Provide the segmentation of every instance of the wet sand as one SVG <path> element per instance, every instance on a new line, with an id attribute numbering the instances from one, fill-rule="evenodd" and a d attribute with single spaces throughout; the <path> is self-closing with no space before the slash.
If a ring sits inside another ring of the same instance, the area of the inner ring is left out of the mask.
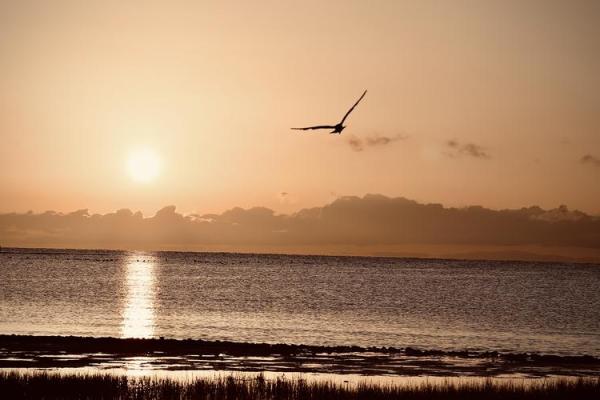
<path id="1" fill-rule="evenodd" d="M 23 368 L 46 369 L 69 368 L 95 368 L 102 370 L 121 368 L 132 368 L 151 371 L 207 371 L 274 372 L 299 373 L 353 374 L 367 376 L 444 376 L 487 377 L 510 376 L 532 377 L 565 376 L 600 377 L 600 358 L 589 356 L 558 356 L 554 355 L 461 351 L 449 352 L 408 348 L 340 346 L 335 347 L 197 340 L 96 338 L 89 337 L 53 336 L 0 335 L 0 368 Z"/>

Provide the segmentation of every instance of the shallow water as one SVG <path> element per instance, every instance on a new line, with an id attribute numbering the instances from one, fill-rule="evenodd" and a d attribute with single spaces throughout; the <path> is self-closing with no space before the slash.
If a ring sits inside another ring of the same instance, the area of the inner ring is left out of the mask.
<path id="1" fill-rule="evenodd" d="M 102 251 L 53 251 L 4 249 L 0 256 L 0 333 L 102 336 L 195 338 L 258 342 L 277 342 L 310 344 L 412 347 L 449 350 L 473 349 L 518 352 L 528 351 L 566 355 L 587 354 L 600 356 L 600 266 L 583 264 L 330 257 L 191 253 L 137 253 Z"/>

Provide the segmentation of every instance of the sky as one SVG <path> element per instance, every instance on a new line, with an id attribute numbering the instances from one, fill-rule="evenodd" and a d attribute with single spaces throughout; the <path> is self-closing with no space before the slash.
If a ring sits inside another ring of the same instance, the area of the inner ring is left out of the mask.
<path id="1" fill-rule="evenodd" d="M 169 204 L 184 214 L 222 213 L 233 208 L 267 207 L 280 214 L 331 203 L 338 197 L 379 194 L 454 207 L 477 205 L 496 210 L 533 206 L 551 210 L 562 205 L 600 216 L 600 1 L 347 1 L 95 1 L 0 1 L 0 213 L 54 210 L 65 213 L 81 209 L 102 214 L 125 208 L 151 216 Z M 336 123 L 366 88 L 369 92 L 347 120 L 347 129 L 339 136 L 320 131 L 291 131 L 290 127 Z"/>

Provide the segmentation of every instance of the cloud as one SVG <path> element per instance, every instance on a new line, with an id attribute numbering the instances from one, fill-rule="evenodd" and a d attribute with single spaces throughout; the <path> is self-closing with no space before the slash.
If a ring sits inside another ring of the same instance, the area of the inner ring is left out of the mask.
<path id="1" fill-rule="evenodd" d="M 367 137 L 366 141 L 367 145 L 372 146 L 383 146 L 398 140 L 402 140 L 406 139 L 406 137 L 401 135 L 397 135 L 392 137 L 381 136 L 375 135 L 377 136 Z"/>
<path id="2" fill-rule="evenodd" d="M 451 157 L 456 157 L 462 155 L 464 155 L 482 159 L 488 159 L 492 157 L 487 153 L 483 147 L 473 143 L 461 143 L 455 140 L 449 140 L 445 143 L 450 150 L 446 151 L 445 154 Z"/>
<path id="3" fill-rule="evenodd" d="M 359 152 L 364 150 L 364 145 L 363 141 L 359 138 L 353 135 L 352 134 L 347 141 L 348 145 L 352 148 L 352 150 Z"/>
<path id="4" fill-rule="evenodd" d="M 600 158 L 594 156 L 590 154 L 585 154 L 580 160 L 581 163 L 585 164 L 589 164 L 596 167 L 600 167 Z"/>
<path id="5" fill-rule="evenodd" d="M 395 248 L 422 245 L 474 250 L 487 246 L 502 246 L 514 249 L 537 246 L 553 250 L 567 248 L 562 255 L 572 257 L 578 252 L 572 249 L 587 249 L 600 255 L 600 219 L 562 206 L 548 211 L 536 206 L 511 210 L 492 210 L 477 206 L 465 208 L 450 208 L 437 204 L 424 204 L 404 198 L 391 198 L 381 195 L 367 195 L 361 198 L 350 196 L 342 197 L 322 207 L 303 209 L 293 214 L 277 214 L 268 208 L 256 207 L 248 209 L 234 208 L 220 214 L 184 215 L 177 212 L 174 206 L 165 207 L 151 217 L 126 209 L 102 215 L 82 210 L 67 214 L 52 212 L 15 214 L 0 214 L 0 241 L 3 246 L 32 247 L 157 249 L 199 250 L 220 249 L 255 251 L 276 248 L 285 248 L 292 252 L 320 252 L 327 248 L 343 248 L 354 246 L 359 254 L 372 254 L 369 248 Z"/>
<path id="6" fill-rule="evenodd" d="M 407 137 L 399 134 L 391 137 L 379 135 L 373 135 L 364 139 L 351 135 L 347 141 L 348 145 L 355 151 L 360 152 L 364 150 L 368 147 L 378 147 L 385 146 L 399 140 L 405 140 Z"/>

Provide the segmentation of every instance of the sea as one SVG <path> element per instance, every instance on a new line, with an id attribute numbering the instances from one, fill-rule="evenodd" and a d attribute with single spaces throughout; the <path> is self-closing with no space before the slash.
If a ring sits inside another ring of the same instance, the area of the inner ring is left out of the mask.
<path id="1" fill-rule="evenodd" d="M 28 249 L 3 249 L 0 253 L 0 334 L 186 338 L 229 341 L 327 345 L 348 345 L 445 350 L 462 350 L 600 356 L 600 264 L 531 262 L 252 254 Z"/>

